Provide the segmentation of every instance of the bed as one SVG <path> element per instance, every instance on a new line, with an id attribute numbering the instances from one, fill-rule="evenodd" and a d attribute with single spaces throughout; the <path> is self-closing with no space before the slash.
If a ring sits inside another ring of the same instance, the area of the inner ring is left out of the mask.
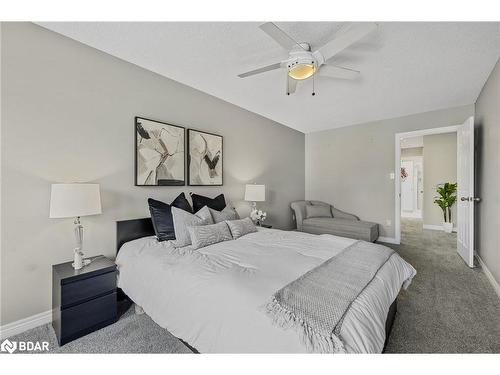
<path id="1" fill-rule="evenodd" d="M 119 272 L 118 286 L 132 301 L 138 305 L 159 325 L 186 343 L 194 350 L 203 353 L 299 353 L 308 352 L 294 330 L 276 327 L 263 311 L 263 307 L 274 292 L 311 269 L 321 264 L 355 242 L 351 239 L 329 235 L 316 235 L 298 232 L 259 228 L 257 232 L 232 240 L 205 247 L 195 251 L 188 247 L 175 249 L 168 241 L 160 242 L 156 240 L 150 218 L 117 222 L 117 264 Z M 393 256 L 383 266 L 372 281 L 352 304 L 344 320 L 340 334 L 348 353 L 382 353 L 396 312 L 396 300 L 403 283 L 407 286 L 416 272 L 413 267 L 398 256 Z"/>

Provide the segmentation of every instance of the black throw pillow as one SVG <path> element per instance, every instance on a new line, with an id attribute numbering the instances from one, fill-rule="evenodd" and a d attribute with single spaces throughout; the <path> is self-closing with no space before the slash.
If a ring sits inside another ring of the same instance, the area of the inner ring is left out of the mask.
<path id="1" fill-rule="evenodd" d="M 195 213 L 205 206 L 209 206 L 208 207 L 218 211 L 222 211 L 226 206 L 226 202 L 223 193 L 214 198 L 213 199 L 205 196 L 199 195 L 190 192 L 193 203 L 193 209 Z"/>
<path id="2" fill-rule="evenodd" d="M 172 217 L 171 208 L 173 206 L 191 213 L 193 212 L 191 206 L 183 193 L 180 193 L 170 205 L 166 203 L 150 198 L 148 200 L 149 210 L 150 210 L 152 222 L 158 241 L 173 240 L 175 239 L 175 234 L 173 221 Z"/>

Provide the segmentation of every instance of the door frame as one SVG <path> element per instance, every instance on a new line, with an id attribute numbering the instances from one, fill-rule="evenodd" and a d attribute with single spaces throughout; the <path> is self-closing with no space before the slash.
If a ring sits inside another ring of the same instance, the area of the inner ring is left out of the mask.
<path id="1" fill-rule="evenodd" d="M 400 179 L 401 149 L 401 140 L 407 138 L 429 135 L 449 133 L 457 133 L 462 124 L 449 126 L 433 128 L 419 130 L 407 132 L 397 133 L 395 135 L 395 176 L 394 180 L 395 186 L 395 218 L 394 222 L 395 226 L 395 243 L 400 245 L 401 241 L 401 195 L 400 197 L 401 190 Z"/>

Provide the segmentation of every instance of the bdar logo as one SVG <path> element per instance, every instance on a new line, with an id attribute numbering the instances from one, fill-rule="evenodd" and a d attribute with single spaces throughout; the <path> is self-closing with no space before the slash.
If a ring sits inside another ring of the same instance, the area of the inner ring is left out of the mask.
<path id="1" fill-rule="evenodd" d="M 17 347 L 17 343 L 15 342 L 11 342 L 11 341 L 7 339 L 5 340 L 4 340 L 0 346 L 0 350 L 3 352 L 8 352 L 12 354 L 16 349 Z"/>

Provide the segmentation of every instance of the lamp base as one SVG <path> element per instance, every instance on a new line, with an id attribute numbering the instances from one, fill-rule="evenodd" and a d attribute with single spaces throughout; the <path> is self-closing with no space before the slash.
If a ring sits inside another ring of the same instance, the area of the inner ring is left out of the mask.
<path id="1" fill-rule="evenodd" d="M 83 259 L 84 255 L 80 248 L 75 248 L 74 251 L 74 262 L 72 263 L 72 267 L 76 270 L 82 269 L 85 266 L 91 263 L 91 259 Z"/>
<path id="2" fill-rule="evenodd" d="M 83 257 L 84 255 L 82 251 L 83 245 L 83 241 L 84 229 L 80 221 L 80 217 L 76 217 L 74 223 L 75 224 L 74 231 L 76 242 L 76 246 L 74 249 L 74 261 L 72 265 L 75 270 L 78 270 L 82 268 L 86 265 Z"/>

